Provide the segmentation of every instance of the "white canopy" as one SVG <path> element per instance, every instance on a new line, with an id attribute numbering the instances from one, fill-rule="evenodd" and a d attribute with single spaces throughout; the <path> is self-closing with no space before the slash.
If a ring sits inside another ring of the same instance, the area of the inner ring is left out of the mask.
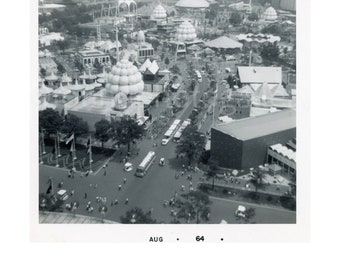
<path id="1" fill-rule="evenodd" d="M 207 47 L 223 49 L 229 49 L 242 48 L 243 46 L 243 44 L 232 39 L 226 36 L 221 36 L 221 37 L 205 42 L 205 44 Z"/>

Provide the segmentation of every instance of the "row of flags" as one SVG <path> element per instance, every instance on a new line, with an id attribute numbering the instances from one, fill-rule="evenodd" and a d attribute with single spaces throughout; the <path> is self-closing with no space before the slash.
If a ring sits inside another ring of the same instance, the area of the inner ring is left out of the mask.
<path id="1" fill-rule="evenodd" d="M 65 144 L 66 145 L 70 144 L 71 142 L 70 150 L 70 154 L 73 160 L 77 159 L 76 156 L 75 137 L 74 133 L 72 133 L 72 135 L 66 139 Z M 60 151 L 60 145 L 59 147 L 60 139 L 60 134 L 61 133 L 57 132 L 55 140 L 54 146 L 52 149 L 52 154 L 56 156 L 56 159 L 61 156 Z M 91 135 L 88 139 L 87 144 L 87 154 L 90 155 L 90 160 L 92 163 L 92 142 Z M 44 134 L 41 134 L 41 141 L 44 149 Z M 43 150 L 44 153 L 45 150 Z"/>

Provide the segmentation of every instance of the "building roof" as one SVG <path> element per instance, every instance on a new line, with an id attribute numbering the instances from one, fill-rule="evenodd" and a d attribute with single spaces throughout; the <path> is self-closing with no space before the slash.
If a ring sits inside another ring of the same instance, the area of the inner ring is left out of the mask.
<path id="1" fill-rule="evenodd" d="M 205 0 L 179 0 L 175 5 L 176 7 L 191 8 L 205 8 L 209 7 L 209 3 Z"/>
<path id="2" fill-rule="evenodd" d="M 216 48 L 229 49 L 242 48 L 243 46 L 243 44 L 230 38 L 226 36 L 222 36 L 217 38 L 216 39 L 205 42 L 205 45 L 208 47 Z"/>
<path id="3" fill-rule="evenodd" d="M 296 162 L 296 153 L 292 150 L 281 144 L 277 144 L 270 146 L 270 150 L 271 149 L 281 155 L 295 162 Z"/>
<path id="4" fill-rule="evenodd" d="M 242 83 L 258 83 L 262 84 L 263 82 L 272 83 L 277 83 L 281 84 L 282 82 L 282 71 L 281 67 L 269 67 L 243 66 L 239 66 L 238 68 L 238 72 L 241 84 Z"/>
<path id="5" fill-rule="evenodd" d="M 155 75 L 158 72 L 159 68 L 159 67 L 156 61 L 154 60 L 151 62 L 148 58 L 139 69 L 142 73 L 148 72 L 146 73 L 151 74 Z"/>
<path id="6" fill-rule="evenodd" d="M 231 122 L 231 123 L 217 125 L 213 128 L 240 140 L 244 140 L 243 141 L 252 139 L 283 131 L 294 128 L 296 128 L 296 110 L 286 110 L 266 114 L 254 117 L 251 117 Z"/>

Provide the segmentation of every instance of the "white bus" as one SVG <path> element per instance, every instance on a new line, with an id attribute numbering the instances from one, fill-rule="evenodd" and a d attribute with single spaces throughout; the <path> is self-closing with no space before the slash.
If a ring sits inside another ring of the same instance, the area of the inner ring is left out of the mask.
<path id="1" fill-rule="evenodd" d="M 197 70 L 195 70 L 195 72 L 198 82 L 202 82 L 202 77 L 199 71 Z"/>
<path id="2" fill-rule="evenodd" d="M 183 133 L 183 132 L 188 125 L 190 125 L 191 121 L 192 120 L 188 119 L 184 121 L 178 130 L 175 134 L 173 138 L 174 143 L 175 142 L 179 142 L 180 139 Z"/>
<path id="3" fill-rule="evenodd" d="M 151 151 L 150 151 L 143 160 L 140 164 L 136 170 L 136 171 L 135 175 L 139 177 L 143 177 L 146 173 L 148 169 L 149 169 L 153 162 L 156 157 L 155 152 Z"/>
<path id="4" fill-rule="evenodd" d="M 162 140 L 162 145 L 166 145 L 170 140 L 173 135 L 174 135 L 179 126 L 181 121 L 180 119 L 176 119 L 169 128 L 164 135 L 164 138 Z"/>

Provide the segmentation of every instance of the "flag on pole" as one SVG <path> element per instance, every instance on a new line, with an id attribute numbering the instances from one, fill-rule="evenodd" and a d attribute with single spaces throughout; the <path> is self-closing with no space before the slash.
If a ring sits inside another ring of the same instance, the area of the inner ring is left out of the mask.
<path id="1" fill-rule="evenodd" d="M 92 151 L 91 146 L 91 138 L 89 138 L 87 144 L 87 154 L 91 154 L 89 153 Z"/>
<path id="2" fill-rule="evenodd" d="M 49 180 L 49 186 L 46 192 L 46 194 L 48 194 L 52 193 L 52 180 Z"/>
<path id="3" fill-rule="evenodd" d="M 67 140 L 65 144 L 67 145 L 67 144 L 73 140 L 74 140 L 74 132 Z"/>

